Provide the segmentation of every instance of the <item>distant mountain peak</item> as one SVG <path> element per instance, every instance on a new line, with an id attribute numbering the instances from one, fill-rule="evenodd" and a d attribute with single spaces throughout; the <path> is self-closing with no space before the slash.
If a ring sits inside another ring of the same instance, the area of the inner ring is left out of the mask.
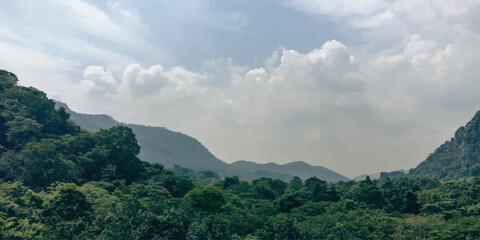
<path id="1" fill-rule="evenodd" d="M 250 161 L 241 160 L 234 162 L 230 165 L 243 169 L 247 169 L 259 171 L 267 171 L 285 174 L 288 174 L 292 176 L 297 176 L 303 179 L 307 179 L 314 176 L 320 179 L 330 182 L 349 181 L 350 179 L 322 166 L 313 166 L 305 162 L 301 161 L 297 161 L 291 162 L 284 164 L 278 164 L 273 162 L 262 164 L 257 163 Z"/>

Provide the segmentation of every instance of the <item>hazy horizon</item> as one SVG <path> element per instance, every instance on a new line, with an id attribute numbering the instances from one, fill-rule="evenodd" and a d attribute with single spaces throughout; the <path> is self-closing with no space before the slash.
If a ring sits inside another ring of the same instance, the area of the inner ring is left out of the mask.
<path id="1" fill-rule="evenodd" d="M 205 0 L 131 2 L 127 1 L 98 2 L 85 0 L 62 1 L 50 0 L 45 2 L 22 0 L 3 2 L 0 11 L 0 68 L 14 73 L 19 77 L 21 85 L 33 86 L 66 103 L 75 111 L 83 113 L 107 114 L 122 122 L 160 126 L 187 134 L 197 139 L 221 160 L 229 163 L 240 160 L 283 163 L 299 161 L 326 167 L 350 178 L 363 174 L 413 168 L 444 142 L 452 137 L 456 129 L 468 122 L 480 107 L 480 69 L 477 64 L 480 53 L 480 1 L 411 1 L 403 0 L 333 1 L 307 0 L 241 2 Z"/>

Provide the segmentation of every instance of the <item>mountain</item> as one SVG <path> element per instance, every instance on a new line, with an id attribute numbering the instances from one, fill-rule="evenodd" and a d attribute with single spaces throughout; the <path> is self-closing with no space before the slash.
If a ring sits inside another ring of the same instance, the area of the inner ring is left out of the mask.
<path id="1" fill-rule="evenodd" d="M 139 156 L 141 160 L 153 163 L 160 163 L 168 168 L 172 168 L 176 165 L 196 171 L 212 170 L 220 176 L 231 176 L 236 175 L 243 179 L 250 180 L 266 177 L 285 181 L 289 181 L 295 176 L 305 179 L 315 176 L 321 179 L 329 182 L 348 181 L 349 179 L 335 172 L 320 166 L 312 166 L 304 162 L 294 162 L 281 165 L 273 163 L 263 164 L 259 164 L 252 162 L 240 161 L 230 164 L 224 162 L 215 157 L 209 150 L 196 139 L 182 133 L 171 131 L 164 127 L 155 127 L 132 124 L 120 123 L 109 116 L 104 114 L 98 115 L 77 113 L 71 110 L 65 103 L 57 102 L 57 108 L 63 107 L 69 113 L 72 120 L 88 131 L 92 132 L 118 125 L 126 126 L 132 129 L 136 136 L 141 149 Z"/>
<path id="2" fill-rule="evenodd" d="M 361 181 L 365 180 L 367 176 L 369 176 L 371 180 L 376 180 L 380 178 L 381 173 L 379 172 L 380 173 L 367 174 L 363 174 L 356 177 L 351 180 L 357 181 Z"/>
<path id="3" fill-rule="evenodd" d="M 426 160 L 420 163 L 417 167 L 410 170 L 410 175 L 418 177 L 423 176 L 448 180 L 470 177 L 476 176 L 480 176 L 480 111 L 478 111 L 472 119 L 466 125 L 459 128 L 455 133 L 454 137 L 447 141 L 428 156 Z"/>
<path id="4" fill-rule="evenodd" d="M 220 173 L 230 169 L 229 165 L 215 157 L 211 152 L 197 140 L 187 135 L 169 130 L 163 127 L 155 127 L 121 123 L 106 115 L 83 114 L 74 112 L 65 103 L 57 102 L 57 107 L 61 107 L 65 108 L 67 112 L 71 114 L 70 118 L 75 122 L 88 131 L 92 132 L 118 125 L 126 126 L 132 129 L 135 134 L 141 149 L 139 156 L 143 161 L 154 163 L 160 163 L 168 168 L 172 168 L 176 165 L 193 169 L 198 171 L 205 170 L 214 170 Z"/>
<path id="5" fill-rule="evenodd" d="M 369 174 L 362 174 L 352 179 L 355 181 L 360 181 L 365 180 L 367 176 L 369 176 L 371 180 L 384 180 L 388 178 L 390 179 L 394 179 L 402 177 L 407 174 L 408 174 L 408 171 L 406 170 L 395 170 L 397 171 L 387 172 L 381 172 Z"/>
<path id="6" fill-rule="evenodd" d="M 241 160 L 230 164 L 241 170 L 260 171 L 267 171 L 279 173 L 288 175 L 297 176 L 304 180 L 310 177 L 315 176 L 329 182 L 347 181 L 351 180 L 335 172 L 324 167 L 318 166 L 313 166 L 307 163 L 299 161 L 289 163 L 281 165 L 274 163 L 260 164 L 253 162 Z"/>

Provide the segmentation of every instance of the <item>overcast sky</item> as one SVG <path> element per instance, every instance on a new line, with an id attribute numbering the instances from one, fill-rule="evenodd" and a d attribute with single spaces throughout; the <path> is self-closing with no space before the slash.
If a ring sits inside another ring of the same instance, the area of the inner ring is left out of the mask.
<path id="1" fill-rule="evenodd" d="M 445 141 L 450 139 L 458 127 L 465 124 L 480 108 L 480 0 L 313 0 L 245 1 L 201 0 L 116 1 L 59 0 L 39 1 L 1 1 L 0 16 L 0 68 L 16 73 L 22 85 L 33 86 L 66 103 L 75 111 L 85 113 L 105 113 L 122 122 L 161 126 L 185 133 L 199 140 L 217 157 L 227 162 L 239 160 L 285 163 L 293 161 L 304 161 L 329 168 L 349 177 L 367 173 L 413 168 Z"/>

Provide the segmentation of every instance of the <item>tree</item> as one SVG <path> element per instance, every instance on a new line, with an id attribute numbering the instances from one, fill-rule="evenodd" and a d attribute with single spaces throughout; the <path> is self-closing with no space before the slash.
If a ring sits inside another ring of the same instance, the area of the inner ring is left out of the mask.
<path id="1" fill-rule="evenodd" d="M 58 187 L 60 188 L 58 192 L 52 200 L 47 204 L 47 208 L 44 214 L 48 217 L 58 218 L 63 221 L 71 221 L 80 219 L 86 221 L 90 220 L 91 210 L 91 204 L 87 200 L 85 195 L 81 192 L 80 192 L 75 184 L 65 184 Z"/>
<path id="2" fill-rule="evenodd" d="M 99 222 L 104 223 L 98 227 L 103 227 L 98 235 L 98 239 L 133 239 L 131 240 L 139 239 L 145 226 L 143 226 L 146 217 L 145 212 L 142 211 L 139 201 L 130 194 L 128 194 L 121 192 L 116 192 L 115 194 L 118 200 L 112 207 L 110 212 L 102 219 L 99 219 Z"/>
<path id="3" fill-rule="evenodd" d="M 6 134 L 8 142 L 13 145 L 16 150 L 22 149 L 28 142 L 35 141 L 40 137 L 41 131 L 43 126 L 33 119 L 27 118 L 20 116 L 16 116 L 13 120 L 6 123 L 8 130 Z"/>
<path id="4" fill-rule="evenodd" d="M 295 176 L 289 183 L 287 188 L 292 191 L 296 191 L 300 190 L 303 186 L 303 182 L 302 181 L 299 177 Z"/>
<path id="5" fill-rule="evenodd" d="M 383 205 L 383 201 L 382 194 L 380 190 L 375 183 L 371 181 L 369 176 L 367 176 L 365 180 L 360 182 L 351 190 L 350 195 L 352 199 L 358 202 L 362 202 L 366 204 L 370 207 L 379 208 Z"/>
<path id="6" fill-rule="evenodd" d="M 280 212 L 289 212 L 294 208 L 296 208 L 302 206 L 307 200 L 307 195 L 302 192 L 295 192 L 297 193 L 293 193 L 285 194 L 281 197 L 279 199 L 276 203 Z"/>
<path id="7" fill-rule="evenodd" d="M 98 139 L 98 144 L 101 146 L 105 146 L 108 150 L 108 163 L 115 165 L 118 177 L 122 179 L 125 179 L 130 182 L 134 179 L 142 176 L 142 174 L 145 170 L 143 167 L 142 163 L 137 156 L 140 152 L 140 147 L 131 128 L 120 126 L 116 126 L 109 129 L 103 129 L 99 131 L 97 135 Z"/>
<path id="8" fill-rule="evenodd" d="M 189 228 L 188 232 L 187 239 L 231 239 L 231 235 L 230 233 L 233 229 L 230 227 L 230 223 L 232 220 L 230 216 L 223 214 L 217 214 L 213 215 L 210 215 L 199 218 L 192 222 Z"/>
<path id="9" fill-rule="evenodd" d="M 397 211 L 406 213 L 410 213 L 419 214 L 420 206 L 417 202 L 417 197 L 415 193 L 420 190 L 417 181 L 411 179 L 403 178 L 393 181 L 387 178 L 381 185 L 382 197 L 384 201 L 384 209 L 388 212 Z"/>
<path id="10" fill-rule="evenodd" d="M 2 154 L 0 158 L 0 178 L 1 178 L 7 181 L 11 181 L 15 180 L 21 176 L 22 174 L 24 165 L 26 161 L 26 159 L 24 155 L 11 150 Z"/>
<path id="11" fill-rule="evenodd" d="M 66 182 L 78 182 L 80 178 L 80 170 L 78 166 L 70 160 L 65 159 L 61 153 L 62 141 L 53 139 L 44 139 L 39 142 L 30 142 L 21 153 L 25 158 L 20 178 L 26 185 L 36 189 L 46 187 L 52 183 L 57 181 Z"/>
<path id="12" fill-rule="evenodd" d="M 225 177 L 225 178 L 223 182 L 222 188 L 225 189 L 229 188 L 230 186 L 239 184 L 240 180 L 239 180 L 238 176 L 234 176 L 230 177 Z"/>
<path id="13" fill-rule="evenodd" d="M 185 198 L 191 205 L 193 207 L 201 211 L 210 213 L 214 213 L 220 211 L 222 206 L 226 203 L 226 200 L 223 191 L 218 188 L 214 187 L 198 187 L 186 194 Z"/>
<path id="14" fill-rule="evenodd" d="M 276 216 L 269 218 L 264 227 L 257 230 L 255 235 L 260 239 L 284 240 L 291 239 L 299 239 L 299 229 L 295 225 L 295 221 L 284 214 L 280 214 Z"/>
<path id="15" fill-rule="evenodd" d="M 278 197 L 279 197 L 284 194 L 287 184 L 284 182 L 280 180 L 273 180 L 270 178 L 266 178 L 265 177 L 252 181 L 252 184 L 259 198 L 267 199 L 269 200 L 273 200 Z"/>
<path id="16" fill-rule="evenodd" d="M 420 211 L 421 206 L 418 204 L 416 195 L 410 191 L 408 191 L 405 197 L 405 201 L 404 205 L 403 212 L 407 213 L 418 214 Z"/>
<path id="17" fill-rule="evenodd" d="M 3 91 L 8 88 L 11 88 L 17 84 L 18 80 L 17 76 L 14 74 L 7 71 L 3 70 L 0 69 L 0 91 Z"/>
<path id="18" fill-rule="evenodd" d="M 319 201 L 338 201 L 339 199 L 336 192 L 335 188 L 332 186 L 328 186 L 327 182 L 319 179 L 315 177 L 311 177 L 305 181 L 305 186 L 308 191 L 310 191 L 312 198 L 311 196 L 312 201 L 318 202 Z"/>
<path id="19" fill-rule="evenodd" d="M 193 184 L 192 180 L 189 179 L 184 177 L 178 177 L 174 186 L 173 187 L 172 195 L 176 197 L 181 197 L 185 196 L 188 192 L 194 188 L 194 184 Z"/>
<path id="20" fill-rule="evenodd" d="M 52 228 L 52 238 L 59 239 L 73 239 L 74 236 L 78 236 L 88 225 L 91 220 L 91 216 L 92 212 L 91 205 L 87 200 L 85 195 L 79 191 L 76 185 L 72 184 L 66 184 L 59 186 L 59 191 L 52 200 L 48 202 L 44 214 L 48 221 L 48 225 Z"/>

